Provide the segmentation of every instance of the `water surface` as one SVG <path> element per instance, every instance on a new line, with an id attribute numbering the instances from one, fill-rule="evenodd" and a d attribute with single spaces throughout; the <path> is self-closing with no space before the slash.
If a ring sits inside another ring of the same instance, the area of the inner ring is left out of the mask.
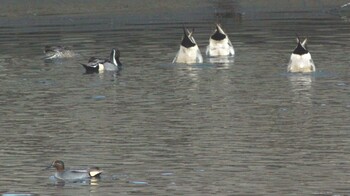
<path id="1" fill-rule="evenodd" d="M 204 11 L 190 14 L 184 11 L 148 15 L 120 14 L 34 16 L 23 18 L 0 18 L 0 116 L 0 164 L 1 170 L 0 191 L 36 193 L 42 195 L 283 195 L 317 195 L 348 194 L 350 133 L 349 68 L 349 22 L 336 15 L 322 12 L 313 17 L 300 11 L 299 17 L 285 16 L 276 19 L 276 13 L 265 13 L 263 18 L 249 15 L 223 14 L 221 21 L 223 28 L 227 31 L 236 50 L 236 56 L 225 63 L 212 62 L 206 58 L 204 64 L 190 66 L 170 64 L 177 51 L 182 34 L 182 24 L 195 29 L 194 35 L 203 54 L 216 19 L 215 13 L 204 7 Z M 67 166 L 76 167 L 99 166 L 106 172 L 98 182 L 55 185 L 49 178 L 53 172 L 41 170 L 55 159 L 63 159 Z M 286 70 L 289 57 L 295 46 L 295 32 L 310 39 L 308 46 L 318 71 L 313 74 L 287 74 Z M 112 47 L 120 48 L 124 68 L 119 73 L 85 74 L 82 65 L 91 56 L 107 57 Z M 75 58 L 61 61 L 47 62 L 42 59 L 44 46 L 50 44 L 61 44 L 72 47 L 80 55 Z"/>

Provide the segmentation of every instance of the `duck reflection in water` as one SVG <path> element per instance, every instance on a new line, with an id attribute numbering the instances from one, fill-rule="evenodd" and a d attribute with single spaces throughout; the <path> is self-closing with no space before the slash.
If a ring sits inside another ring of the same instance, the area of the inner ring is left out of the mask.
<path id="1" fill-rule="evenodd" d="M 312 88 L 313 76 L 310 74 L 305 74 L 300 73 L 296 74 L 290 74 L 288 77 L 289 80 L 291 84 L 293 95 L 294 93 L 293 102 L 295 103 L 309 105 L 313 104 L 312 103 L 312 94 L 311 92 Z"/>

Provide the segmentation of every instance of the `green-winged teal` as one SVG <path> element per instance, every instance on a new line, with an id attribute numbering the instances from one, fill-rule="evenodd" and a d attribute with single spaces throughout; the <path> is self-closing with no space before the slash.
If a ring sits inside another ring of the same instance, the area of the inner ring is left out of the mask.
<path id="1" fill-rule="evenodd" d="M 77 181 L 84 180 L 92 178 L 99 178 L 101 173 L 102 173 L 102 170 L 97 167 L 91 167 L 87 169 L 70 170 L 66 170 L 64 165 L 63 161 L 59 160 L 54 160 L 51 165 L 47 167 L 47 169 L 52 167 L 56 168 L 56 173 L 55 171 L 54 177 L 59 180 L 68 181 Z"/>

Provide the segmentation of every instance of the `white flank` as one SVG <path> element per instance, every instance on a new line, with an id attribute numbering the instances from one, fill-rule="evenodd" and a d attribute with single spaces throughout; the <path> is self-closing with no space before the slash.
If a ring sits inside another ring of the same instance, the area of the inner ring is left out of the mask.
<path id="1" fill-rule="evenodd" d="M 103 64 L 101 62 L 99 65 L 99 71 L 104 71 L 104 69 L 105 69 Z"/>
<path id="2" fill-rule="evenodd" d="M 230 41 L 226 35 L 226 37 L 224 40 L 216 41 L 218 40 L 209 39 L 209 45 L 207 46 L 206 53 L 207 56 L 213 56 L 211 57 L 218 56 L 233 56 L 234 54 L 234 49 Z"/>
<path id="3" fill-rule="evenodd" d="M 197 45 L 194 46 L 189 48 L 184 47 L 180 45 L 180 48 L 176 56 L 173 61 L 173 63 L 181 63 L 190 64 L 197 63 L 201 63 L 203 62 L 203 58 L 199 49 Z"/>
<path id="4" fill-rule="evenodd" d="M 288 67 L 288 72 L 299 72 L 303 73 L 310 72 L 314 72 L 315 70 L 315 66 L 311 57 L 311 55 L 312 54 L 308 53 L 303 55 L 293 54 L 291 55 Z"/>
<path id="5" fill-rule="evenodd" d="M 210 36 L 209 41 L 209 45 L 207 46 L 206 53 L 207 56 L 215 57 L 220 56 L 232 56 L 235 54 L 233 46 L 228 36 L 222 29 L 218 24 L 217 27 L 220 33 L 226 35 L 226 38 L 220 41 L 212 39 Z"/>

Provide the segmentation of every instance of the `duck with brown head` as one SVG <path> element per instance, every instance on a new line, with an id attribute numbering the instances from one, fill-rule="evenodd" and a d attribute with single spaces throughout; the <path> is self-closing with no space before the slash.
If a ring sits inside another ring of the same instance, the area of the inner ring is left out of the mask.
<path id="1" fill-rule="evenodd" d="M 97 167 L 91 167 L 87 169 L 71 170 L 66 170 L 65 167 L 64 162 L 60 160 L 56 160 L 52 162 L 53 163 L 46 168 L 48 169 L 54 167 L 56 170 L 54 177 L 59 180 L 66 181 L 71 181 L 73 182 L 80 181 L 92 178 L 99 178 L 101 173 L 103 172 L 102 170 Z"/>
<path id="2" fill-rule="evenodd" d="M 44 50 L 45 58 L 43 59 L 48 60 L 61 59 L 72 58 L 78 56 L 73 50 L 67 47 L 58 45 L 56 46 L 51 46 L 47 45 Z"/>

